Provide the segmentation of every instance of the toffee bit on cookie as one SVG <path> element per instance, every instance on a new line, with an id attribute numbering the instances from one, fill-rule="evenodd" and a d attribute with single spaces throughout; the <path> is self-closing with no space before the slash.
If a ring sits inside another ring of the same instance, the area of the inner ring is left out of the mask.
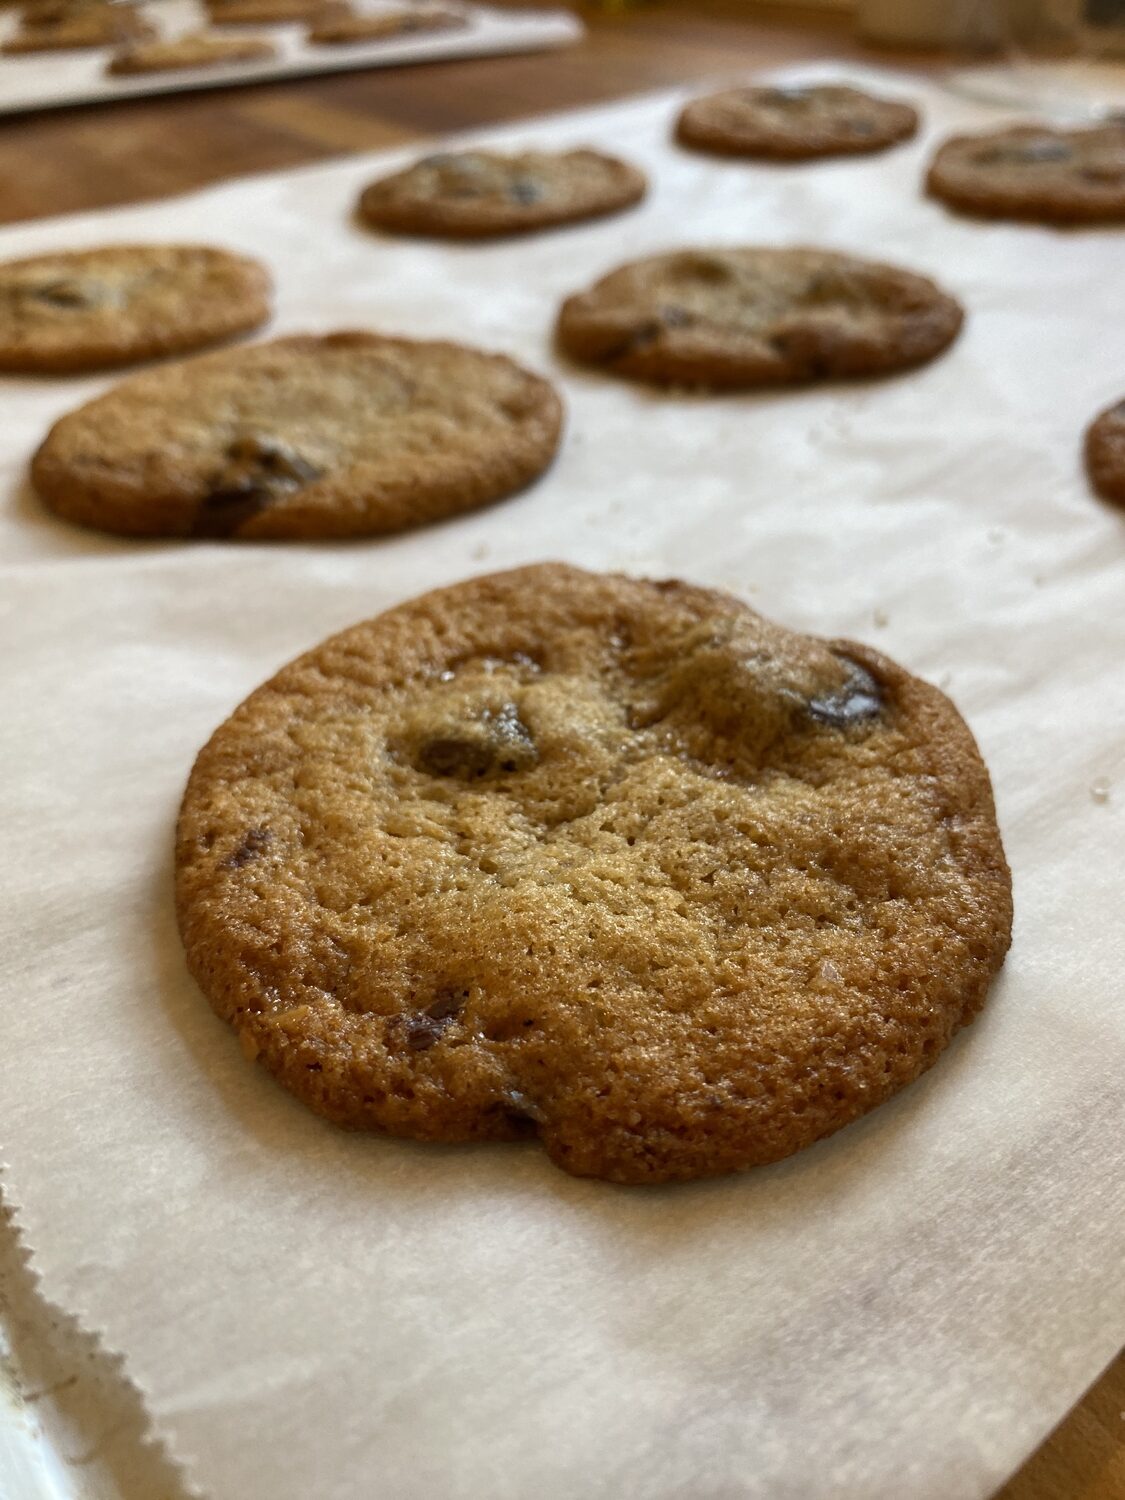
<path id="1" fill-rule="evenodd" d="M 680 143 L 715 154 L 782 161 L 796 161 L 882 150 L 915 134 L 919 118 L 912 106 L 839 85 L 796 85 L 731 89 L 692 101 L 681 111 L 675 131 Z"/>
<path id="2" fill-rule="evenodd" d="M 985 767 L 957 709 L 938 691 L 863 645 L 802 635 L 770 623 L 730 596 L 671 579 L 651 582 L 549 564 L 475 578 L 417 598 L 322 643 L 255 692 L 211 738 L 192 770 L 177 826 L 176 906 L 189 966 L 216 1012 L 242 1034 L 247 1053 L 315 1111 L 340 1125 L 433 1142 L 540 1140 L 561 1169 L 627 1184 L 699 1178 L 777 1160 L 829 1135 L 911 1083 L 980 1009 L 1010 941 L 1011 891 Z M 232 845 L 251 859 L 265 829 L 290 829 L 245 876 L 232 875 Z"/>
<path id="3" fill-rule="evenodd" d="M 613 213 L 638 201 L 645 193 L 645 178 L 636 168 L 612 157 L 588 149 L 558 153 L 526 152 L 509 155 L 487 151 L 443 152 L 425 156 L 406 169 L 370 184 L 360 197 L 359 217 L 372 227 L 404 233 L 467 238 L 519 233 Z"/>

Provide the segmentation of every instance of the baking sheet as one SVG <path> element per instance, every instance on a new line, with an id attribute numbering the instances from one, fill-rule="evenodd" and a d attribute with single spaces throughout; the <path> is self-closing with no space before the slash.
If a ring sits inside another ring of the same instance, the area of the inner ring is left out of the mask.
<path id="1" fill-rule="evenodd" d="M 6 976 L 0 1076 L 4 1181 L 46 1296 L 120 1352 L 169 1451 L 213 1499 L 525 1500 L 529 1496 L 696 1500 L 974 1500 L 995 1488 L 1074 1402 L 1125 1339 L 1125 1142 L 1122 894 L 1125 518 L 1089 495 L 1078 458 L 1082 426 L 1121 390 L 1122 235 L 970 223 L 917 196 L 922 164 L 938 135 L 1002 117 L 907 79 L 847 68 L 848 76 L 920 100 L 928 122 L 922 140 L 884 156 L 777 170 L 678 153 L 666 139 L 677 99 L 669 94 L 479 135 L 502 144 L 606 144 L 651 170 L 651 199 L 627 216 L 507 244 L 461 247 L 374 238 L 349 221 L 360 185 L 404 152 L 225 185 L 175 202 L 4 231 L 0 254 L 119 238 L 207 237 L 268 256 L 278 278 L 277 332 L 355 324 L 478 341 L 554 374 L 570 407 L 567 439 L 556 467 L 522 498 L 389 542 L 318 546 L 133 544 L 81 532 L 45 516 L 21 482 L 27 459 L 50 419 L 109 381 L 4 381 L 0 532 L 4 715 L 0 932 Z M 1016 894 L 1015 947 L 985 1012 L 926 1078 L 864 1121 L 784 1164 L 721 1182 L 640 1192 L 566 1178 L 529 1146 L 452 1150 L 343 1135 L 318 1122 L 247 1064 L 185 974 L 171 912 L 171 827 L 193 753 L 232 706 L 274 668 L 333 629 L 465 573 L 546 557 L 714 582 L 794 627 L 868 639 L 954 694 L 991 765 Z M 936 364 L 892 380 L 756 397 L 661 397 L 557 362 L 548 335 L 556 301 L 624 256 L 681 243 L 812 242 L 872 253 L 936 274 L 971 310 L 961 340 Z"/>
<path id="2" fill-rule="evenodd" d="M 278 51 L 274 58 L 148 75 L 112 77 L 104 72 L 114 47 L 0 56 L 0 115 L 38 109 L 327 72 L 400 65 L 408 63 L 541 50 L 568 45 L 582 36 L 583 25 L 568 10 L 504 10 L 452 1 L 450 8 L 464 11 L 467 27 L 349 45 L 318 45 L 306 42 L 307 22 L 214 28 L 221 36 L 268 36 Z M 163 36 L 174 37 L 211 27 L 203 0 L 152 0 L 138 8 Z M 356 8 L 373 13 L 410 8 L 410 0 L 357 0 Z M 18 28 L 18 14 L 0 12 L 0 42 Z"/>

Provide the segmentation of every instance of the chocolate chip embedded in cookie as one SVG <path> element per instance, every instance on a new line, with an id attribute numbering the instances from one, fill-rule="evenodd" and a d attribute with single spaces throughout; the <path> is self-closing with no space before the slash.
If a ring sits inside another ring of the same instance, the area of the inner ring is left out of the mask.
<path id="1" fill-rule="evenodd" d="M 254 538 L 308 538 L 362 536 L 397 531 L 485 505 L 520 490 L 544 470 L 557 450 L 562 407 L 551 385 L 507 359 L 449 343 L 421 343 L 358 332 L 288 338 L 190 360 L 130 379 L 57 422 L 33 460 L 31 479 L 48 506 L 71 521 L 122 534 Z"/>
<path id="2" fill-rule="evenodd" d="M 695 148 L 721 154 L 767 159 L 795 160 L 880 151 L 915 134 L 918 122 L 917 111 L 903 102 L 879 98 L 845 85 L 795 85 L 734 88 L 692 101 L 682 111 L 675 126 L 678 140 Z"/>
<path id="3" fill-rule="evenodd" d="M 1011 893 L 987 775 L 969 731 L 944 695 L 864 646 L 803 636 L 767 622 L 729 596 L 674 581 L 651 583 L 548 565 L 473 580 L 416 599 L 318 646 L 253 694 L 214 735 L 192 770 L 178 823 L 176 901 L 189 966 L 215 1010 L 238 1031 L 244 1048 L 314 1110 L 340 1124 L 429 1141 L 510 1140 L 536 1134 L 565 1170 L 633 1184 L 702 1177 L 779 1159 L 849 1123 L 916 1078 L 981 1006 L 1010 941 Z"/>
<path id="4" fill-rule="evenodd" d="M 911 271 L 822 250 L 717 248 L 671 252 L 626 264 L 563 304 L 556 331 L 561 348 L 577 359 L 646 381 L 728 388 L 789 384 L 821 378 L 883 374 L 926 362 L 948 346 L 959 330 L 964 316 L 959 304 L 930 280 Z"/>
<path id="5" fill-rule="evenodd" d="M 106 72 L 116 77 L 201 68 L 272 59 L 277 55 L 276 46 L 266 37 L 220 37 L 200 32 L 172 40 L 136 45 L 115 56 L 107 66 Z"/>
<path id="6" fill-rule="evenodd" d="M 1085 441 L 1085 454 L 1087 469 L 1094 488 L 1106 499 L 1125 504 L 1125 401 L 1121 401 L 1102 412 L 1088 428 Z"/>
<path id="7" fill-rule="evenodd" d="M 156 35 L 154 28 L 131 6 L 124 4 L 93 5 L 32 15 L 22 21 L 21 27 L 0 45 L 0 53 L 19 54 L 46 51 L 95 48 L 127 41 L 147 39 Z"/>
<path id="8" fill-rule="evenodd" d="M 1081 129 L 1066 129 L 1035 125 L 1016 126 L 980 134 L 955 137 L 946 142 L 935 155 L 925 182 L 929 193 L 957 209 L 982 216 L 1067 224 L 1125 221 L 1125 121 Z"/>
<path id="9" fill-rule="evenodd" d="M 358 13 L 348 4 L 330 3 L 325 6 L 309 29 L 307 38 L 310 43 L 329 45 L 344 45 L 386 40 L 407 36 L 458 30 L 468 26 L 468 18 L 463 12 L 438 8 Z"/>
<path id="10" fill-rule="evenodd" d="M 267 271 L 254 260 L 212 247 L 184 245 L 122 245 L 47 254 L 0 263 L 0 370 L 43 373 L 78 372 L 197 349 L 254 329 L 269 317 L 270 280 Z"/>
<path id="11" fill-rule="evenodd" d="M 358 210 L 360 217 L 373 227 L 405 233 L 469 238 L 518 233 L 609 214 L 640 201 L 646 190 L 644 174 L 625 162 L 591 150 L 580 149 L 562 153 L 529 152 L 507 155 L 485 151 L 442 152 L 424 157 L 410 167 L 370 184 L 361 195 Z"/>

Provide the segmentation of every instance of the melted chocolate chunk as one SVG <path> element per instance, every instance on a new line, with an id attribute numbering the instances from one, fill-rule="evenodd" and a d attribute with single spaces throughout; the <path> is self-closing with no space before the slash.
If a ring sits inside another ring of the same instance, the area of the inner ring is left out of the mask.
<path id="1" fill-rule="evenodd" d="M 531 177 L 521 176 L 513 180 L 508 189 L 508 195 L 514 201 L 522 205 L 529 205 L 540 201 L 544 196 L 544 190 L 542 185 Z"/>
<path id="2" fill-rule="evenodd" d="M 402 1018 L 406 1045 L 410 1051 L 426 1051 L 438 1042 L 446 1029 L 461 1013 L 468 993 L 463 989 L 447 989 L 439 992 L 435 1000 L 420 1013 Z"/>
<path id="3" fill-rule="evenodd" d="M 53 307 L 64 309 L 81 309 L 95 306 L 100 299 L 100 290 L 90 283 L 84 283 L 72 278 L 64 278 L 34 288 L 29 292 L 32 297 Z"/>
<path id="4" fill-rule="evenodd" d="M 425 1010 L 425 1015 L 432 1020 L 445 1021 L 455 1018 L 461 1011 L 467 998 L 467 990 L 448 988 L 439 991 L 435 999 Z"/>
<path id="5" fill-rule="evenodd" d="M 243 524 L 278 498 L 294 493 L 321 476 L 322 472 L 291 450 L 273 440 L 250 437 L 234 441 L 227 450 L 228 462 L 215 478 L 211 491 L 203 500 L 193 531 L 194 536 L 223 537 L 234 535 Z"/>
<path id="6" fill-rule="evenodd" d="M 840 658 L 847 669 L 848 674 L 843 684 L 833 692 L 824 694 L 810 700 L 807 706 L 808 715 L 816 722 L 833 728 L 844 729 L 880 716 L 883 708 L 883 695 L 879 684 L 874 676 L 863 667 L 847 658 Z"/>
<path id="7" fill-rule="evenodd" d="M 476 779 L 494 772 L 511 772 L 528 769 L 538 761 L 538 753 L 528 730 L 520 718 L 515 705 L 507 704 L 497 711 L 487 711 L 481 719 L 462 725 L 456 733 L 438 736 L 423 742 L 418 749 L 415 762 L 419 769 L 434 776 Z"/>
<path id="8" fill-rule="evenodd" d="M 240 845 L 225 861 L 228 868 L 240 869 L 257 858 L 272 841 L 272 831 L 264 828 L 251 828 L 246 832 Z"/>
<path id="9" fill-rule="evenodd" d="M 609 360 L 615 360 L 637 351 L 656 341 L 666 329 L 686 326 L 695 321 L 694 316 L 684 308 L 671 305 L 660 308 L 657 317 L 648 319 L 636 326 L 625 340 L 608 351 L 604 357 Z"/>

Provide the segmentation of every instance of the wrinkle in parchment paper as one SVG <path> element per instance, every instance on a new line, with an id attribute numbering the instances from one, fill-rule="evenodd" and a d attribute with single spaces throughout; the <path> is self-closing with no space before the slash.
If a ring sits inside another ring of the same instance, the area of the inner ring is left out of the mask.
<path id="1" fill-rule="evenodd" d="M 1120 982 L 1125 518 L 1090 496 L 1078 459 L 1084 422 L 1121 392 L 1120 354 L 1108 332 L 1125 322 L 1121 235 L 970 223 L 919 197 L 921 168 L 936 137 L 994 117 L 903 77 L 868 79 L 920 101 L 928 122 L 920 141 L 884 156 L 785 169 L 707 160 L 667 143 L 677 99 L 665 95 L 481 136 L 502 144 L 607 145 L 651 170 L 651 198 L 634 214 L 525 241 L 465 248 L 365 235 L 348 217 L 359 187 L 403 153 L 233 184 L 172 203 L 4 232 L 3 254 L 109 239 L 203 237 L 267 257 L 279 281 L 276 331 L 365 326 L 494 346 L 554 375 L 569 404 L 567 441 L 552 472 L 522 496 L 478 515 L 385 542 L 321 547 L 131 544 L 72 529 L 46 515 L 22 483 L 27 459 L 50 420 L 110 381 L 4 382 L 0 529 L 4 715 L 0 920 L 7 978 L 0 1069 L 5 1192 L 17 1209 L 46 1294 L 121 1351 L 168 1447 L 213 1500 L 462 1500 L 567 1497 L 706 1500 L 985 1496 L 1045 1434 L 1125 1338 L 1120 1248 L 1125 1217 L 1125 1003 Z M 868 639 L 953 694 L 991 767 L 1017 897 L 1014 949 L 985 1011 L 927 1077 L 866 1119 L 797 1158 L 734 1180 L 639 1192 L 566 1178 L 534 1146 L 446 1149 L 341 1134 L 317 1120 L 247 1062 L 185 974 L 171 907 L 171 827 L 194 752 L 243 695 L 292 655 L 356 619 L 464 574 L 548 556 L 726 586 L 790 627 Z M 558 363 L 549 338 L 555 303 L 624 257 L 685 242 L 817 243 L 885 258 L 937 276 L 970 309 L 965 331 L 946 357 L 901 379 L 748 397 L 661 396 Z"/>

